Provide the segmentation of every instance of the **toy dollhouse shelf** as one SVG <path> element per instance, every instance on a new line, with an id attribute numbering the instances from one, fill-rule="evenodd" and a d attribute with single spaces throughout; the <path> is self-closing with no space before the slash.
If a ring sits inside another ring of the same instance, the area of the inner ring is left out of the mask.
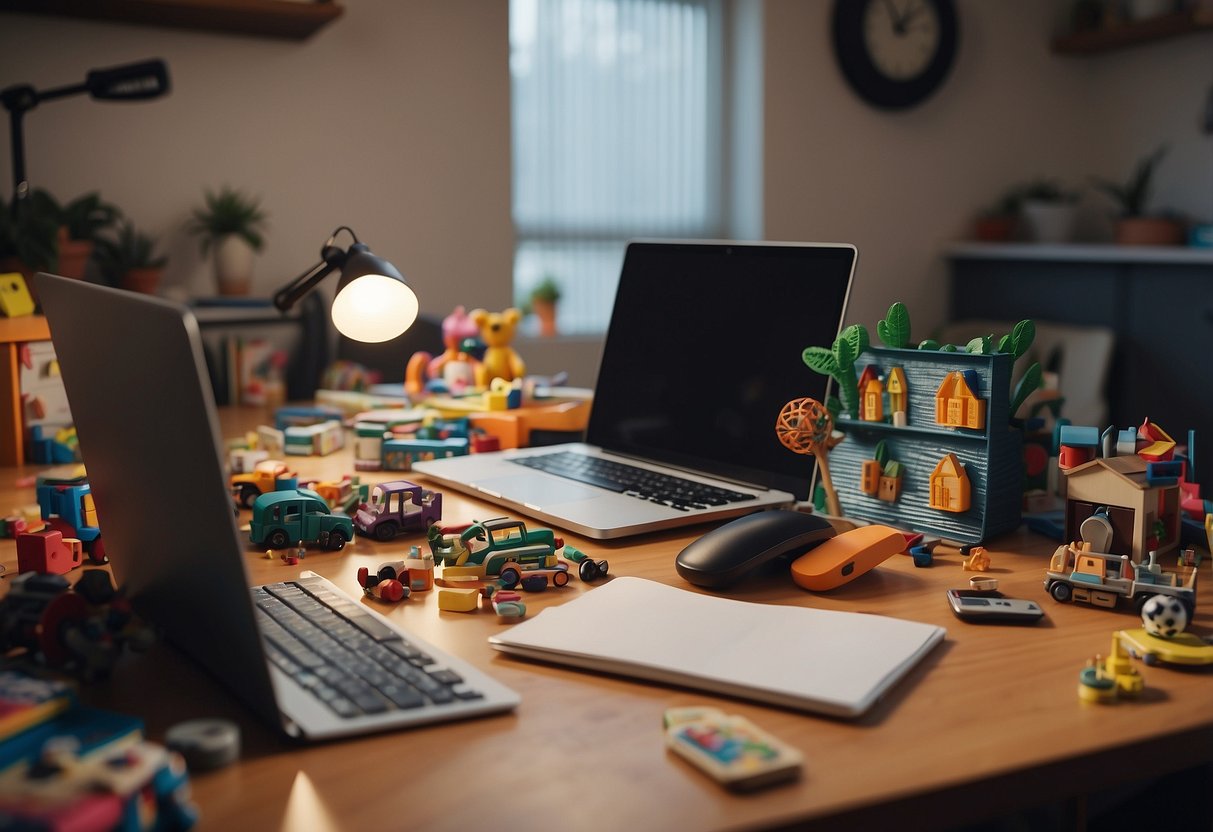
<path id="1" fill-rule="evenodd" d="M 933 441 L 937 443 L 969 442 L 980 444 L 988 442 L 987 430 L 975 431 L 962 428 L 953 428 L 917 425 L 895 426 L 888 422 L 874 422 L 844 418 L 840 418 L 836 423 L 839 430 L 847 434 L 872 433 L 879 441 L 879 438 L 913 436 L 920 438 L 924 441 Z"/>
<path id="2" fill-rule="evenodd" d="M 22 12 L 253 35 L 298 40 L 305 39 L 340 16 L 345 9 L 334 2 L 300 2 L 292 0 L 0 0 L 0 11 Z"/>

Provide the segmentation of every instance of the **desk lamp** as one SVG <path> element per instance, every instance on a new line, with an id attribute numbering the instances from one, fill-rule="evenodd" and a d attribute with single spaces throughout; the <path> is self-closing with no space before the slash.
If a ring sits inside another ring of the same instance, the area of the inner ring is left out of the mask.
<path id="1" fill-rule="evenodd" d="M 334 270 L 340 269 L 341 273 L 331 312 L 334 325 L 341 334 L 358 341 L 376 343 L 390 340 L 400 335 L 412 325 L 418 315 L 419 307 L 417 297 L 398 270 L 389 262 L 373 254 L 365 244 L 361 243 L 350 228 L 342 226 L 334 230 L 321 250 L 321 261 L 274 294 L 274 305 L 281 311 L 287 311 Z M 334 244 L 336 238 L 344 230 L 354 240 L 347 250 Z"/>
<path id="2" fill-rule="evenodd" d="M 39 92 L 27 84 L 19 84 L 0 90 L 0 102 L 10 115 L 11 151 L 14 189 L 12 209 L 15 214 L 29 193 L 29 184 L 26 177 L 23 136 L 23 115 L 42 102 L 87 92 L 92 98 L 100 100 L 143 100 L 159 97 L 169 91 L 168 67 L 163 60 L 153 59 L 137 63 L 89 71 L 84 82 Z"/>

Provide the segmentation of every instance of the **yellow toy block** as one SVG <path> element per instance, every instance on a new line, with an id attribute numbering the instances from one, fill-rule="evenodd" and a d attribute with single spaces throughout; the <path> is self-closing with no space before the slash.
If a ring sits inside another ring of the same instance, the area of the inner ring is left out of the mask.
<path id="1" fill-rule="evenodd" d="M 19 272 L 0 273 L 0 309 L 6 317 L 18 317 L 32 315 L 35 309 L 35 305 L 27 286 L 24 278 Z"/>
<path id="2" fill-rule="evenodd" d="M 480 591 L 474 588 L 442 588 L 438 594 L 438 606 L 440 610 L 456 612 L 475 612 L 479 605 Z"/>

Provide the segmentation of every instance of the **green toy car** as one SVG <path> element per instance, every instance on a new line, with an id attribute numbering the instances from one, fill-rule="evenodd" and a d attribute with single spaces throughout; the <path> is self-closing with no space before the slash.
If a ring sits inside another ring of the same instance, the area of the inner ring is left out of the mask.
<path id="1" fill-rule="evenodd" d="M 348 516 L 330 513 L 328 505 L 316 491 L 301 488 L 268 492 L 256 498 L 253 503 L 250 527 L 250 540 L 255 546 L 265 545 L 272 549 L 284 549 L 297 542 L 318 544 L 330 550 L 341 550 L 354 534 L 353 522 Z"/>

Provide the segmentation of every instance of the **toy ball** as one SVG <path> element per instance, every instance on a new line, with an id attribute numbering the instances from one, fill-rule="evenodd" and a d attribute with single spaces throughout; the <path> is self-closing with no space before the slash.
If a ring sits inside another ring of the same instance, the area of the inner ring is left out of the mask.
<path id="1" fill-rule="evenodd" d="M 1189 621 L 1187 609 L 1178 599 L 1160 594 L 1149 598 L 1143 606 L 1141 612 L 1144 629 L 1150 634 L 1162 638 L 1170 638 L 1184 631 Z"/>

